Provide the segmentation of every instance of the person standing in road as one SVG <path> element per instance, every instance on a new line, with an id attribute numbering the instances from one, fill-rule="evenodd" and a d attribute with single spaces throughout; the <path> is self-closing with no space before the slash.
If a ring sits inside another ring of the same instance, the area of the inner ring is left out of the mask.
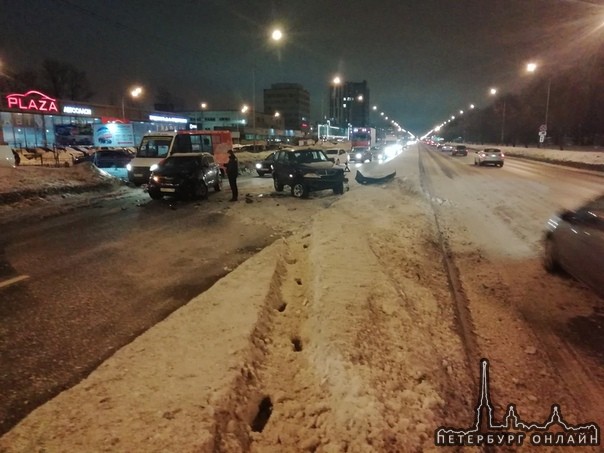
<path id="1" fill-rule="evenodd" d="M 226 171 L 232 193 L 232 197 L 230 201 L 238 201 L 238 194 L 237 179 L 239 170 L 238 165 L 238 160 L 232 150 L 227 151 L 229 155 L 229 159 L 226 165 Z"/>

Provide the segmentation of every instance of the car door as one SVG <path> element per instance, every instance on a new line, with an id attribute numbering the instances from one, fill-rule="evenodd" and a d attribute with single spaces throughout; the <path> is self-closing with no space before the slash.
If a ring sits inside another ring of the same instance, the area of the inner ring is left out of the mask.
<path id="1" fill-rule="evenodd" d="M 273 177 L 279 181 L 283 182 L 287 180 L 287 167 L 286 169 L 287 163 L 286 161 L 287 157 L 287 152 L 283 151 L 279 151 L 281 152 L 276 153 L 274 160 L 273 167 Z"/>
<path id="2" fill-rule="evenodd" d="M 597 292 L 604 298 L 604 197 L 590 204 L 578 214 L 579 220 L 575 226 L 577 231 L 577 244 L 574 254 L 573 264 L 576 270 L 572 274 L 585 283 Z"/>
<path id="3" fill-rule="evenodd" d="M 202 170 L 204 174 L 204 179 L 207 185 L 214 185 L 217 181 L 217 173 L 212 156 L 203 156 L 201 159 Z"/>

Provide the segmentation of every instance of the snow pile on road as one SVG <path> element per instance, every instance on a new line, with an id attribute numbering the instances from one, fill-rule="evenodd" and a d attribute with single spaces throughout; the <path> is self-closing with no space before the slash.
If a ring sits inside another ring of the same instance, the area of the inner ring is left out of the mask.
<path id="1" fill-rule="evenodd" d="M 600 167 L 604 170 L 604 149 L 595 149 L 591 151 L 567 150 L 557 150 L 538 148 L 506 147 L 496 146 L 510 156 L 519 157 L 541 161 L 552 163 L 559 163 L 568 165 L 570 163 L 580 163 L 587 164 L 591 166 Z"/>

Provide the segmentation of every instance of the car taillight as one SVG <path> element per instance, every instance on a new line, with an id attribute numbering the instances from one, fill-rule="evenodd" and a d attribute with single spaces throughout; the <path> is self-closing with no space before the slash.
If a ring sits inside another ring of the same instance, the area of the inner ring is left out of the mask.
<path id="1" fill-rule="evenodd" d="M 502 158 L 505 157 L 504 153 L 501 153 L 501 156 Z"/>

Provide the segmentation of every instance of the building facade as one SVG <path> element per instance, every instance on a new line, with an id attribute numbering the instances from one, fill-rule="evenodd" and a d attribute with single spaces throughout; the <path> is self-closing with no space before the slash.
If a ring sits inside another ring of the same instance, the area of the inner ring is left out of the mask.
<path id="1" fill-rule="evenodd" d="M 330 96 L 330 120 L 336 125 L 340 127 L 347 127 L 350 125 L 356 127 L 368 127 L 370 124 L 370 91 L 366 80 L 362 82 L 344 82 L 343 84 L 335 83 L 331 85 L 329 90 Z"/>
<path id="2" fill-rule="evenodd" d="M 240 110 L 202 110 L 182 113 L 187 116 L 192 127 L 207 130 L 230 130 L 235 143 L 244 144 L 249 144 L 255 141 L 260 143 L 283 142 L 293 142 L 303 134 L 299 130 L 287 129 L 282 115 L 273 113 L 254 112 L 251 108 L 244 112 Z"/>
<path id="3" fill-rule="evenodd" d="M 283 118 L 285 129 L 295 130 L 299 130 L 303 133 L 308 133 L 310 130 L 310 94 L 302 85 L 293 83 L 279 83 L 272 84 L 270 89 L 264 89 L 264 109 L 266 113 L 271 114 L 277 113 Z"/>
<path id="4" fill-rule="evenodd" d="M 188 129 L 188 119 L 177 114 L 114 106 L 110 106 L 56 99 L 36 90 L 31 90 L 24 93 L 0 93 L 0 144 L 5 143 L 14 148 L 77 146 L 93 146 L 122 147 L 137 146 L 144 134 L 149 132 Z"/>

